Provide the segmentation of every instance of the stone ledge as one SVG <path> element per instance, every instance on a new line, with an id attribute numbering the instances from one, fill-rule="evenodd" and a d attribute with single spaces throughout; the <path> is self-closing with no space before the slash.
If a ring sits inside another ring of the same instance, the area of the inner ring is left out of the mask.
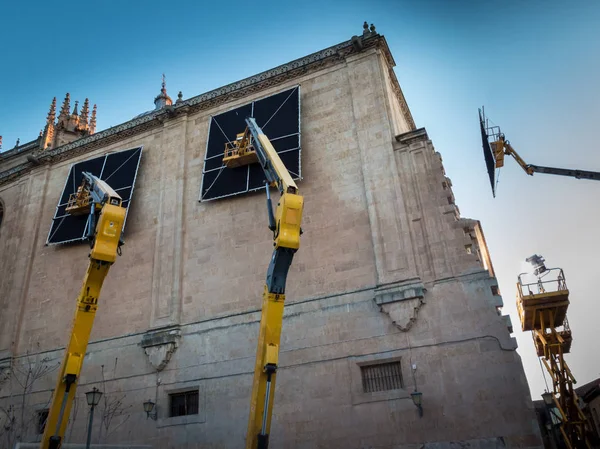
<path id="1" fill-rule="evenodd" d="M 174 326 L 176 327 L 171 327 L 147 331 L 142 337 L 142 340 L 140 344 L 143 348 L 162 345 L 170 343 L 175 343 L 176 345 L 181 336 L 181 330 L 179 326 Z"/>
<path id="2" fill-rule="evenodd" d="M 420 278 L 415 278 L 408 280 L 396 283 L 378 287 L 375 290 L 375 301 L 377 305 L 381 306 L 385 304 L 412 299 L 423 299 L 426 291 L 423 283 Z"/>
<path id="3" fill-rule="evenodd" d="M 428 141 L 429 139 L 426 129 L 422 127 L 422 128 L 417 129 L 395 136 L 395 140 L 400 143 L 405 145 L 409 145 L 412 143 L 420 141 Z"/>
<path id="4" fill-rule="evenodd" d="M 111 444 L 91 444 L 90 447 L 92 449 L 153 449 L 151 445 L 147 445 Z M 14 449 L 39 449 L 41 443 L 27 443 L 17 442 Z M 87 444 L 66 443 L 61 446 L 62 449 L 85 449 Z"/>

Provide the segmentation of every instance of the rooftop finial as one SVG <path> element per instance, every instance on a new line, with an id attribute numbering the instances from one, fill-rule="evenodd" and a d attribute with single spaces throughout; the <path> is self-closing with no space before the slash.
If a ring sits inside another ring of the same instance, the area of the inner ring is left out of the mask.
<path id="1" fill-rule="evenodd" d="M 376 29 L 373 23 L 372 25 L 371 23 L 370 28 L 370 32 L 374 33 Z"/>
<path id="2" fill-rule="evenodd" d="M 367 34 L 369 31 L 369 26 L 367 21 L 366 20 L 363 24 L 363 34 Z"/>
<path id="3" fill-rule="evenodd" d="M 89 128 L 90 134 L 94 134 L 95 133 L 96 125 L 96 120 L 97 106 L 98 105 L 94 104 L 93 108 L 89 125 Z"/>
<path id="4" fill-rule="evenodd" d="M 49 112 L 47 116 L 47 124 L 54 123 L 54 122 L 56 115 L 56 97 L 54 97 L 50 106 Z"/>
<path id="5" fill-rule="evenodd" d="M 71 94 L 67 93 L 61 108 L 59 119 L 62 118 L 68 118 L 70 114 L 70 95 Z"/>
<path id="6" fill-rule="evenodd" d="M 155 98 L 154 102 L 155 106 L 155 110 L 160 109 L 166 106 L 170 106 L 173 104 L 172 99 L 168 96 L 166 86 L 166 78 L 164 73 L 162 76 L 162 86 L 160 94 Z"/>
<path id="7" fill-rule="evenodd" d="M 78 114 L 78 100 L 76 100 L 75 103 L 74 109 L 72 115 L 77 116 Z"/>
<path id="8" fill-rule="evenodd" d="M 179 103 L 183 101 L 182 98 L 183 98 L 182 91 L 179 91 L 178 96 L 178 100 L 175 102 Z"/>
<path id="9" fill-rule="evenodd" d="M 89 105 L 89 99 L 85 98 L 84 102 L 80 116 L 80 126 L 84 128 L 88 128 Z"/>

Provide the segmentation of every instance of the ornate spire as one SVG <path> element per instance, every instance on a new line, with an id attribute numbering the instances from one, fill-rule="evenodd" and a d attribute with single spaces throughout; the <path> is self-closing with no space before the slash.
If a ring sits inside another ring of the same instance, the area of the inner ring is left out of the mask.
<path id="1" fill-rule="evenodd" d="M 95 133 L 96 125 L 96 120 L 97 106 L 98 105 L 94 104 L 93 108 L 89 125 L 89 128 L 90 134 L 94 134 Z"/>
<path id="2" fill-rule="evenodd" d="M 74 109 L 72 115 L 74 116 L 78 116 L 78 100 L 76 100 L 75 103 Z"/>
<path id="3" fill-rule="evenodd" d="M 85 129 L 89 128 L 88 127 L 89 106 L 89 100 L 90 99 L 86 98 L 83 105 L 79 118 L 80 118 L 80 126 Z"/>
<path id="4" fill-rule="evenodd" d="M 54 123 L 56 116 L 56 97 L 54 97 L 50 106 L 50 108 L 49 112 L 47 116 L 47 124 Z"/>
<path id="5" fill-rule="evenodd" d="M 166 106 L 169 106 L 173 104 L 172 99 L 168 96 L 166 88 L 166 83 L 165 76 L 163 73 L 162 78 L 162 86 L 160 94 L 156 97 L 154 101 L 155 105 L 155 109 L 160 109 Z"/>
<path id="6" fill-rule="evenodd" d="M 63 118 L 67 119 L 70 115 L 70 95 L 68 92 L 62 105 L 59 117 L 59 121 L 62 117 Z"/>

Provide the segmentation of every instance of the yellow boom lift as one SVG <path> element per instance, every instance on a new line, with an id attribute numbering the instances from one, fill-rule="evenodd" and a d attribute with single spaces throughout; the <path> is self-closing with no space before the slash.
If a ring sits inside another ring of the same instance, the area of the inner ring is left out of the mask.
<path id="1" fill-rule="evenodd" d="M 122 199 L 109 185 L 92 174 L 83 172 L 83 181 L 77 192 L 71 195 L 65 211 L 73 215 L 89 214 L 86 233 L 91 245 L 88 268 L 79 294 L 69 342 L 60 369 L 41 443 L 41 449 L 57 449 L 61 447 L 82 367 L 96 311 L 101 288 L 110 267 L 115 261 L 122 245 L 121 236 L 127 209 L 122 206 Z M 96 212 L 100 213 L 96 224 Z"/>
<path id="2" fill-rule="evenodd" d="M 565 445 L 568 449 L 591 448 L 586 436 L 586 418 L 579 406 L 578 397 L 573 386 L 576 381 L 564 358 L 564 354 L 569 354 L 572 342 L 572 334 L 566 316 L 569 303 L 569 292 L 563 270 L 559 268 L 547 269 L 543 257 L 535 255 L 527 259 L 534 267 L 537 280 L 530 283 L 523 283 L 522 274 L 518 276 L 517 291 L 517 307 L 523 331 L 532 331 L 536 351 L 552 379 L 552 399 L 558 411 L 558 426 Z"/>
<path id="3" fill-rule="evenodd" d="M 526 163 L 514 149 L 501 131 L 499 126 L 491 126 L 485 116 L 483 108 L 479 110 L 480 129 L 481 131 L 484 155 L 493 193 L 495 197 L 496 180 L 496 170 L 504 166 L 504 156 L 508 155 L 513 157 L 519 165 L 527 174 L 532 176 L 536 173 L 541 173 L 573 177 L 579 179 L 584 179 L 600 181 L 600 172 L 591 171 L 540 166 Z"/>
<path id="4" fill-rule="evenodd" d="M 263 294 L 262 309 L 247 433 L 246 438 L 246 449 L 264 449 L 268 448 L 279 352 L 280 338 L 283 319 L 286 279 L 294 255 L 300 246 L 301 224 L 303 209 L 303 197 L 299 195 L 297 186 L 270 141 L 253 118 L 246 118 L 247 127 L 244 133 L 238 134 L 235 142 L 226 144 L 223 162 L 229 168 L 237 167 L 257 162 L 261 165 L 266 177 L 267 208 L 269 220 L 269 228 L 273 233 L 274 249 L 268 269 Z M 270 186 L 278 188 L 280 196 L 274 215 L 269 190 Z"/>

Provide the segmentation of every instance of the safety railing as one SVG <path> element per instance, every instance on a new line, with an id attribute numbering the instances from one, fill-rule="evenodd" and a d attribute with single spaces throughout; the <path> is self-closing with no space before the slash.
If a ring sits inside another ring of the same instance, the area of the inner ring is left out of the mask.
<path id="1" fill-rule="evenodd" d="M 521 273 L 518 277 L 518 282 L 517 286 L 519 295 L 521 297 L 530 295 L 534 295 L 551 292 L 563 291 L 567 290 L 566 280 L 562 269 L 558 268 L 555 268 L 546 270 L 535 282 L 527 283 L 523 283 L 522 276 L 528 273 Z M 549 277 L 552 279 L 547 279 Z"/>

